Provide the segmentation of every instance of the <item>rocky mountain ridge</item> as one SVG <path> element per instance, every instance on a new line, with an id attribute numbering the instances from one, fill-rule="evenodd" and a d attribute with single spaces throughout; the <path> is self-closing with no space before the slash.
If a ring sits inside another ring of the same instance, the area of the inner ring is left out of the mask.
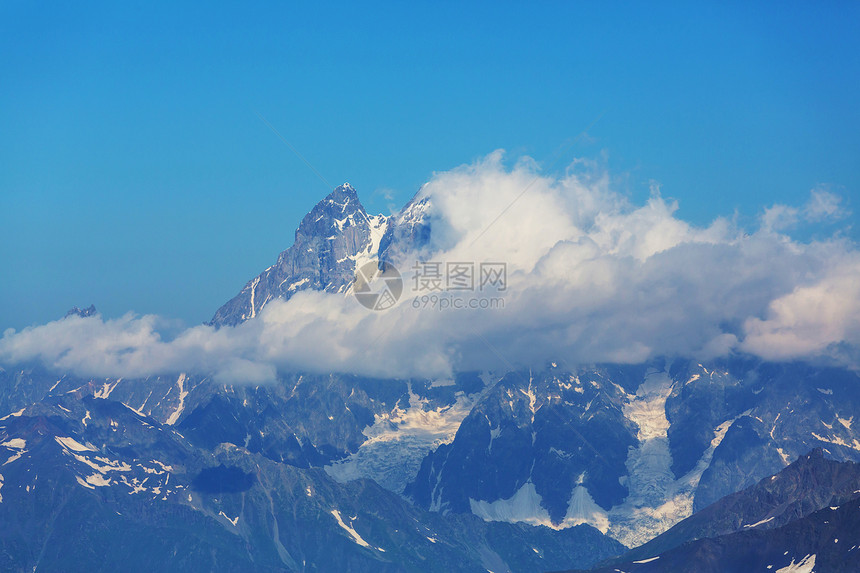
<path id="1" fill-rule="evenodd" d="M 381 241 L 389 226 L 389 218 L 383 215 L 368 215 L 358 198 L 356 191 L 348 182 L 335 189 L 304 217 L 295 233 L 295 243 L 280 254 L 276 263 L 248 282 L 241 292 L 217 310 L 210 323 L 217 326 L 232 326 L 255 317 L 269 302 L 276 299 L 287 300 L 300 290 L 314 290 L 330 292 L 345 292 L 353 282 L 356 268 L 378 256 Z"/>

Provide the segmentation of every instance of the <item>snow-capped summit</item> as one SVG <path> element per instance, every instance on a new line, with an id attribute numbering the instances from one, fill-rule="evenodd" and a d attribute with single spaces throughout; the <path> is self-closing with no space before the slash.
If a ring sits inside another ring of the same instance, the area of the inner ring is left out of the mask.
<path id="1" fill-rule="evenodd" d="M 376 257 L 380 242 L 388 223 L 388 218 L 382 215 L 369 216 L 363 207 L 354 188 L 348 182 L 336 188 L 304 217 L 296 231 L 294 244 L 280 254 L 276 263 L 248 282 L 239 294 L 220 308 L 210 323 L 214 325 L 235 325 L 256 316 L 269 301 L 276 299 L 287 300 L 298 291 L 308 289 L 332 292 L 345 292 L 352 282 L 357 265 Z"/>
<path id="2" fill-rule="evenodd" d="M 332 205 L 333 207 L 340 206 L 345 211 L 350 208 L 361 207 L 356 190 L 347 182 L 346 182 L 333 190 L 324 200 L 328 205 Z"/>
<path id="3" fill-rule="evenodd" d="M 268 302 L 274 299 L 288 300 L 295 292 L 308 289 L 332 292 L 348 292 L 357 267 L 366 262 L 377 259 L 400 264 L 409 253 L 420 253 L 429 246 L 432 218 L 432 201 L 430 196 L 420 191 L 395 215 L 389 217 L 382 215 L 370 216 L 364 209 L 353 186 L 347 182 L 336 188 L 313 208 L 302 220 L 297 230 L 294 245 L 280 254 L 277 263 L 247 283 L 239 294 L 220 308 L 210 323 L 214 325 L 235 325 L 255 317 Z"/>

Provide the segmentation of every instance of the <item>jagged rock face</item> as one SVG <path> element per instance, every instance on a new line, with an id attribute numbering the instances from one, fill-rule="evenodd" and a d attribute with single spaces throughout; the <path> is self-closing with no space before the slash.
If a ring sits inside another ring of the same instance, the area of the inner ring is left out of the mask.
<path id="1" fill-rule="evenodd" d="M 306 215 L 296 231 L 294 244 L 280 254 L 276 263 L 248 282 L 241 292 L 218 310 L 211 321 L 215 326 L 235 325 L 254 317 L 271 301 L 276 299 L 287 300 L 299 291 L 308 289 L 331 292 L 346 292 L 354 280 L 356 267 L 376 257 L 380 241 L 388 225 L 388 218 L 381 215 L 369 216 L 360 202 L 354 188 L 347 183 L 337 188 Z"/>
<path id="2" fill-rule="evenodd" d="M 432 386 L 430 381 L 383 380 L 347 375 L 282 374 L 276 382 L 260 385 L 222 385 L 202 377 L 182 374 L 141 379 L 89 379 L 68 375 L 58 376 L 36 367 L 13 371 L 0 370 L 0 412 L 15 413 L 34 403 L 64 395 L 111 400 L 179 431 L 195 445 L 211 449 L 222 443 L 231 443 L 278 462 L 300 467 L 320 467 L 342 461 L 334 472 L 339 478 L 371 477 L 400 493 L 407 482 L 412 480 L 423 457 L 441 442 L 449 441 L 483 387 L 483 382 L 474 374 L 461 374 L 443 386 Z M 387 453 L 380 459 L 382 449 Z"/>
<path id="3" fill-rule="evenodd" d="M 173 376 L 156 376 L 139 379 L 93 378 L 82 378 L 69 374 L 58 375 L 38 365 L 18 370 L 0 370 L 0 412 L 12 413 L 48 397 L 69 394 L 79 397 L 88 396 L 104 399 L 109 398 L 125 405 L 130 409 L 151 417 L 169 426 L 173 425 L 203 397 L 209 395 L 216 387 L 208 384 L 205 377 L 181 374 Z"/>
<path id="4" fill-rule="evenodd" d="M 640 545 L 698 510 L 773 473 L 812 448 L 823 447 L 835 459 L 860 461 L 860 440 L 851 413 L 860 410 L 860 380 L 855 372 L 793 364 L 775 365 L 740 359 L 705 365 L 684 361 L 669 365 L 603 367 L 572 372 L 549 369 L 543 373 L 508 375 L 479 401 L 461 425 L 452 443 L 440 447 L 425 459 L 418 475 L 405 491 L 418 505 L 443 512 L 475 513 L 487 519 L 539 523 L 556 527 L 588 522 L 630 546 Z"/>
<path id="5" fill-rule="evenodd" d="M 723 378 L 738 381 L 742 389 L 741 395 L 730 399 L 726 391 L 731 417 L 737 416 L 714 454 L 712 462 L 703 475 L 695 497 L 694 512 L 702 509 L 728 494 L 746 488 L 766 476 L 773 474 L 796 458 L 817 447 L 824 448 L 829 456 L 839 461 L 860 461 L 860 433 L 857 426 L 852 423 L 856 412 L 860 411 L 860 377 L 854 372 L 832 368 L 820 368 L 803 364 L 742 363 L 729 365 Z M 704 392 L 720 378 L 721 367 L 701 370 L 701 377 L 689 384 L 691 393 Z M 683 416 L 694 424 L 702 413 L 692 404 Z"/>
<path id="6" fill-rule="evenodd" d="M 539 373 L 511 373 L 505 376 L 472 411 L 462 424 L 453 443 L 442 447 L 426 459 L 416 480 L 405 492 L 421 505 L 442 511 L 469 512 L 493 511 L 480 503 L 512 498 L 525 488 L 531 495 L 531 486 L 539 497 L 537 506 L 529 509 L 539 513 L 542 506 L 547 515 L 518 516 L 527 522 L 559 525 L 565 521 L 572 492 L 581 484 L 599 504 L 609 507 L 624 500 L 628 490 L 619 480 L 626 472 L 627 449 L 635 444 L 636 427 L 623 416 L 622 405 L 626 391 L 607 378 L 606 372 L 567 373 L 552 369 Z"/>

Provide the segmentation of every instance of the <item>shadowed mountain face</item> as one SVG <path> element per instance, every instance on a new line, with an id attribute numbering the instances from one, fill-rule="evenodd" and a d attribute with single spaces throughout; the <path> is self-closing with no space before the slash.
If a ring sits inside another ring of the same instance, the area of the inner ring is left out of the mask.
<path id="1" fill-rule="evenodd" d="M 780 472 L 743 491 L 728 496 L 683 521 L 648 543 L 604 564 L 592 571 L 602 573 L 622 571 L 636 573 L 686 571 L 695 563 L 695 571 L 712 572 L 739 571 L 779 571 L 795 573 L 817 571 L 856 571 L 860 569 L 860 464 L 827 460 L 821 450 L 817 449 L 799 459 Z"/>
<path id="2" fill-rule="evenodd" d="M 621 563 L 611 567 L 587 570 L 595 573 L 669 573 L 694 571 L 704 573 L 775 571 L 779 573 L 808 573 L 819 572 L 850 573 L 860 570 L 860 497 L 840 505 L 826 508 L 776 529 L 761 531 L 753 530 L 694 541 L 653 558 Z M 568 573 L 582 573 L 586 570 L 572 570 Z"/>
<path id="3" fill-rule="evenodd" d="M 818 448 L 801 457 L 774 476 L 766 477 L 755 485 L 744 490 L 727 496 L 687 518 L 654 539 L 616 559 L 609 561 L 606 565 L 618 566 L 624 563 L 649 559 L 689 542 L 706 538 L 713 538 L 741 531 L 774 529 L 823 509 L 857 497 L 860 490 L 860 464 L 827 459 L 822 449 Z"/>
<path id="4" fill-rule="evenodd" d="M 475 513 L 486 519 L 538 523 L 558 528 L 587 522 L 630 547 L 639 546 L 700 509 L 783 468 L 789 461 L 816 447 L 824 447 L 835 459 L 860 461 L 860 444 L 851 417 L 860 407 L 860 386 L 855 372 L 738 360 L 707 365 L 680 361 L 671 365 L 588 367 L 571 372 L 553 367 L 541 372 L 509 373 L 482 396 L 461 424 L 453 440 L 428 455 L 406 493 L 417 505 L 443 512 Z"/>
<path id="5" fill-rule="evenodd" d="M 351 286 L 357 266 L 376 257 L 381 239 L 388 225 L 388 218 L 382 215 L 369 216 L 360 202 L 354 188 L 347 183 L 338 187 L 307 214 L 296 231 L 294 245 L 280 254 L 276 263 L 248 282 L 239 294 L 224 305 L 215 314 L 210 324 L 219 326 L 235 325 L 254 317 L 271 301 L 276 299 L 287 300 L 300 290 L 314 290 L 330 292 L 344 292 Z"/>

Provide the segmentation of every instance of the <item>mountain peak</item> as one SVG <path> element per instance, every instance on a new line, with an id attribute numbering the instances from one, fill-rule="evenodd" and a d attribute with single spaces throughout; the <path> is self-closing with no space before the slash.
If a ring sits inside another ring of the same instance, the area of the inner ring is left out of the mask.
<path id="1" fill-rule="evenodd" d="M 98 313 L 94 305 L 91 304 L 89 307 L 82 309 L 76 306 L 75 306 L 66 313 L 64 317 L 74 316 L 78 316 L 84 318 L 92 316 Z"/>
<path id="2" fill-rule="evenodd" d="M 805 462 L 813 462 L 825 459 L 824 451 L 822 447 L 816 447 L 808 452 L 805 456 L 799 457 L 793 464 L 801 465 Z"/>
<path id="3" fill-rule="evenodd" d="M 377 256 L 380 241 L 389 220 L 385 217 L 369 217 L 358 198 L 356 190 L 347 182 L 333 190 L 303 218 L 296 231 L 294 244 L 279 255 L 277 262 L 248 283 L 238 295 L 219 308 L 211 322 L 216 325 L 237 324 L 253 317 L 272 299 L 288 300 L 296 291 L 308 289 L 333 292 L 346 292 L 354 277 L 357 261 Z"/>
<path id="4" fill-rule="evenodd" d="M 324 199 L 320 203 L 320 205 L 336 205 L 341 207 L 344 212 L 351 206 L 350 211 L 354 211 L 356 207 L 363 209 L 359 200 L 356 190 L 347 182 L 337 187 Z"/>
<path id="5" fill-rule="evenodd" d="M 366 222 L 368 216 L 358 197 L 356 190 L 348 183 L 344 183 L 336 188 L 315 206 L 302 220 L 297 230 L 297 240 L 300 235 L 309 236 L 332 236 L 334 232 L 341 233 L 345 227 L 361 222 Z"/>

